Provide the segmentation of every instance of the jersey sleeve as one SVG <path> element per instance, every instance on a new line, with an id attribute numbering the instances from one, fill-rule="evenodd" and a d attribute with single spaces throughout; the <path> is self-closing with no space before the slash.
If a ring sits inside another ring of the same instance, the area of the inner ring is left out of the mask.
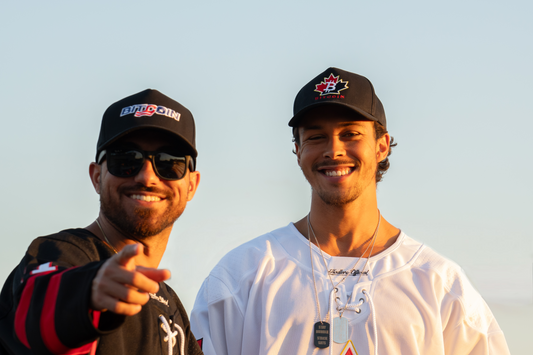
<path id="1" fill-rule="evenodd" d="M 220 280 L 211 274 L 204 282 L 197 296 L 191 315 L 191 329 L 200 344 L 205 355 L 240 355 L 242 351 L 244 320 L 243 312 L 235 297 L 224 283 Z"/>
<path id="2" fill-rule="evenodd" d="M 504 335 L 500 328 L 489 307 L 460 269 L 459 275 L 452 284 L 449 285 L 449 291 L 442 301 L 441 318 L 443 321 L 443 333 L 445 352 L 447 354 L 496 355 L 506 355 L 510 354 Z"/>
<path id="3" fill-rule="evenodd" d="M 2 290 L 2 301 L 6 300 L 12 306 L 7 317 L 1 321 L 12 324 L 12 335 L 0 334 L 6 344 L 14 341 L 19 343 L 32 354 L 89 354 L 95 350 L 98 337 L 113 330 L 123 322 L 122 316 L 105 314 L 106 322 L 101 322 L 102 314 L 89 308 L 92 282 L 98 270 L 104 261 L 91 261 L 90 256 L 75 244 L 63 241 L 43 238 L 38 238 L 30 246 L 22 261 L 12 274 Z M 7 336 L 12 339 L 4 340 Z"/>

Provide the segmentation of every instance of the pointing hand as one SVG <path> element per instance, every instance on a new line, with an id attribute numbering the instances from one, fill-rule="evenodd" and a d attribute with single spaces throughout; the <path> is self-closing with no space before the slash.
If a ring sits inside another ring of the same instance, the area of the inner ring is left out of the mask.
<path id="1" fill-rule="evenodd" d="M 157 269 L 144 267 L 136 265 L 135 258 L 143 253 L 143 244 L 126 245 L 121 251 L 106 261 L 98 271 L 92 283 L 91 302 L 91 308 L 95 310 L 108 310 L 118 314 L 130 316 L 134 315 L 140 311 L 143 305 L 147 303 L 149 299 L 149 293 L 156 293 L 159 289 L 158 283 L 166 280 L 170 278 L 170 271 L 165 269 Z"/>

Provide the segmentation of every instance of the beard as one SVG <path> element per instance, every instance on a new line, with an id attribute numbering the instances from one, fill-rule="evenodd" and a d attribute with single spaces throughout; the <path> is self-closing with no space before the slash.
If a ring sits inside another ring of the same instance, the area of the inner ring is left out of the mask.
<path id="1" fill-rule="evenodd" d="M 375 178 L 376 170 L 377 168 L 372 171 L 367 170 L 365 171 L 361 171 L 361 164 L 357 161 L 338 161 L 336 164 L 353 163 L 355 171 L 351 174 L 358 172 L 360 177 L 356 183 L 348 188 L 328 189 L 324 188 L 317 184 L 313 187 L 312 180 L 305 174 L 306 178 L 311 185 L 313 191 L 319 196 L 322 201 L 328 205 L 336 207 L 341 207 L 356 201 L 361 196 L 363 192 L 372 182 Z M 328 161 L 312 165 L 312 174 L 323 174 L 318 170 L 322 166 L 329 166 L 334 165 L 329 161 Z"/>
<path id="2" fill-rule="evenodd" d="M 115 227 L 126 235 L 140 241 L 156 235 L 173 225 L 183 212 L 185 208 L 185 204 L 179 204 L 177 207 L 172 204 L 172 197 L 165 194 L 169 204 L 168 208 L 162 212 L 153 210 L 146 208 L 136 208 L 131 211 L 125 210 L 119 200 L 125 195 L 124 191 L 117 191 L 118 198 L 113 198 L 106 189 L 102 188 L 102 192 L 100 195 L 100 200 L 101 210 L 104 215 Z M 128 189 L 136 191 L 156 192 L 159 193 L 164 192 L 158 189 L 138 185 Z"/>
<path id="3" fill-rule="evenodd" d="M 327 191 L 323 189 L 317 188 L 318 189 L 312 188 L 314 192 L 316 192 L 323 202 L 331 206 L 340 207 L 348 204 L 358 199 L 362 192 L 362 188 L 359 186 L 355 186 L 346 191 Z"/>

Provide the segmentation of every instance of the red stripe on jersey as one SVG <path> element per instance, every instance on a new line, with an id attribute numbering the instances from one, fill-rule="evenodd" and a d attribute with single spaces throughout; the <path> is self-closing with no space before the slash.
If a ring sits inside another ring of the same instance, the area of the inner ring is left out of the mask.
<path id="1" fill-rule="evenodd" d="M 92 316 L 93 322 L 93 326 L 96 328 L 98 328 L 101 311 L 90 310 L 89 312 Z M 92 344 L 90 355 L 94 355 L 96 354 L 97 346 L 97 340 L 95 340 Z"/>
<path id="2" fill-rule="evenodd" d="M 93 322 L 93 326 L 96 328 L 98 328 L 100 316 L 101 316 L 101 311 L 92 310 L 91 309 L 89 313 L 92 315 Z"/>
<path id="3" fill-rule="evenodd" d="M 55 323 L 55 317 L 57 298 L 58 292 L 63 274 L 66 271 L 72 270 L 74 268 L 70 268 L 52 276 L 51 280 L 50 280 L 44 302 L 43 309 L 40 319 L 40 324 L 41 336 L 46 347 L 54 354 L 75 355 L 87 354 L 91 351 L 92 343 L 87 344 L 75 349 L 70 348 L 66 346 L 60 341 L 56 332 Z"/>
<path id="4" fill-rule="evenodd" d="M 31 348 L 27 339 L 26 328 L 26 320 L 30 305 L 35 283 L 36 277 L 40 277 L 51 273 L 55 271 L 57 267 L 56 268 L 48 271 L 39 273 L 29 278 L 23 291 L 21 297 L 15 316 L 15 332 L 20 341 L 27 347 L 31 349 Z"/>
<path id="5" fill-rule="evenodd" d="M 15 327 L 15 333 L 21 343 L 27 347 L 31 349 L 28 342 L 27 338 L 26 329 L 26 319 L 28 312 L 34 287 L 36 277 L 30 277 L 27 282 L 22 293 L 20 301 L 15 314 L 15 319 L 14 323 Z"/>
<path id="6" fill-rule="evenodd" d="M 92 346 L 91 351 L 89 355 L 94 355 L 96 354 L 97 346 L 97 341 L 94 341 L 92 344 Z"/>

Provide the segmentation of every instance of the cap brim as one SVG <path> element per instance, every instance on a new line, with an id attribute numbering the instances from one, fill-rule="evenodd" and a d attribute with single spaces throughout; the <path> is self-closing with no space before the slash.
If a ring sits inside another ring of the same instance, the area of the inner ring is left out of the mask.
<path id="1" fill-rule="evenodd" d="M 135 131 L 143 129 L 154 129 L 170 133 L 177 138 L 186 146 L 188 150 L 187 152 L 191 157 L 196 158 L 198 154 L 197 150 L 181 135 L 176 133 L 176 132 L 157 125 L 151 125 L 147 124 L 147 125 L 131 127 L 117 134 L 113 137 L 107 141 L 100 147 L 99 146 L 96 155 L 97 159 L 101 151 L 121 138 Z"/>
<path id="2" fill-rule="evenodd" d="M 361 117 L 359 120 L 365 120 L 374 121 L 378 122 L 378 119 L 371 115 L 350 105 L 340 102 L 334 102 L 328 101 L 330 102 L 319 102 L 309 105 L 301 110 L 295 115 L 291 119 L 288 124 L 291 127 L 295 127 L 299 125 L 304 115 L 312 109 L 322 106 L 327 106 L 325 105 L 334 106 L 340 106 L 345 107 L 349 109 Z"/>

